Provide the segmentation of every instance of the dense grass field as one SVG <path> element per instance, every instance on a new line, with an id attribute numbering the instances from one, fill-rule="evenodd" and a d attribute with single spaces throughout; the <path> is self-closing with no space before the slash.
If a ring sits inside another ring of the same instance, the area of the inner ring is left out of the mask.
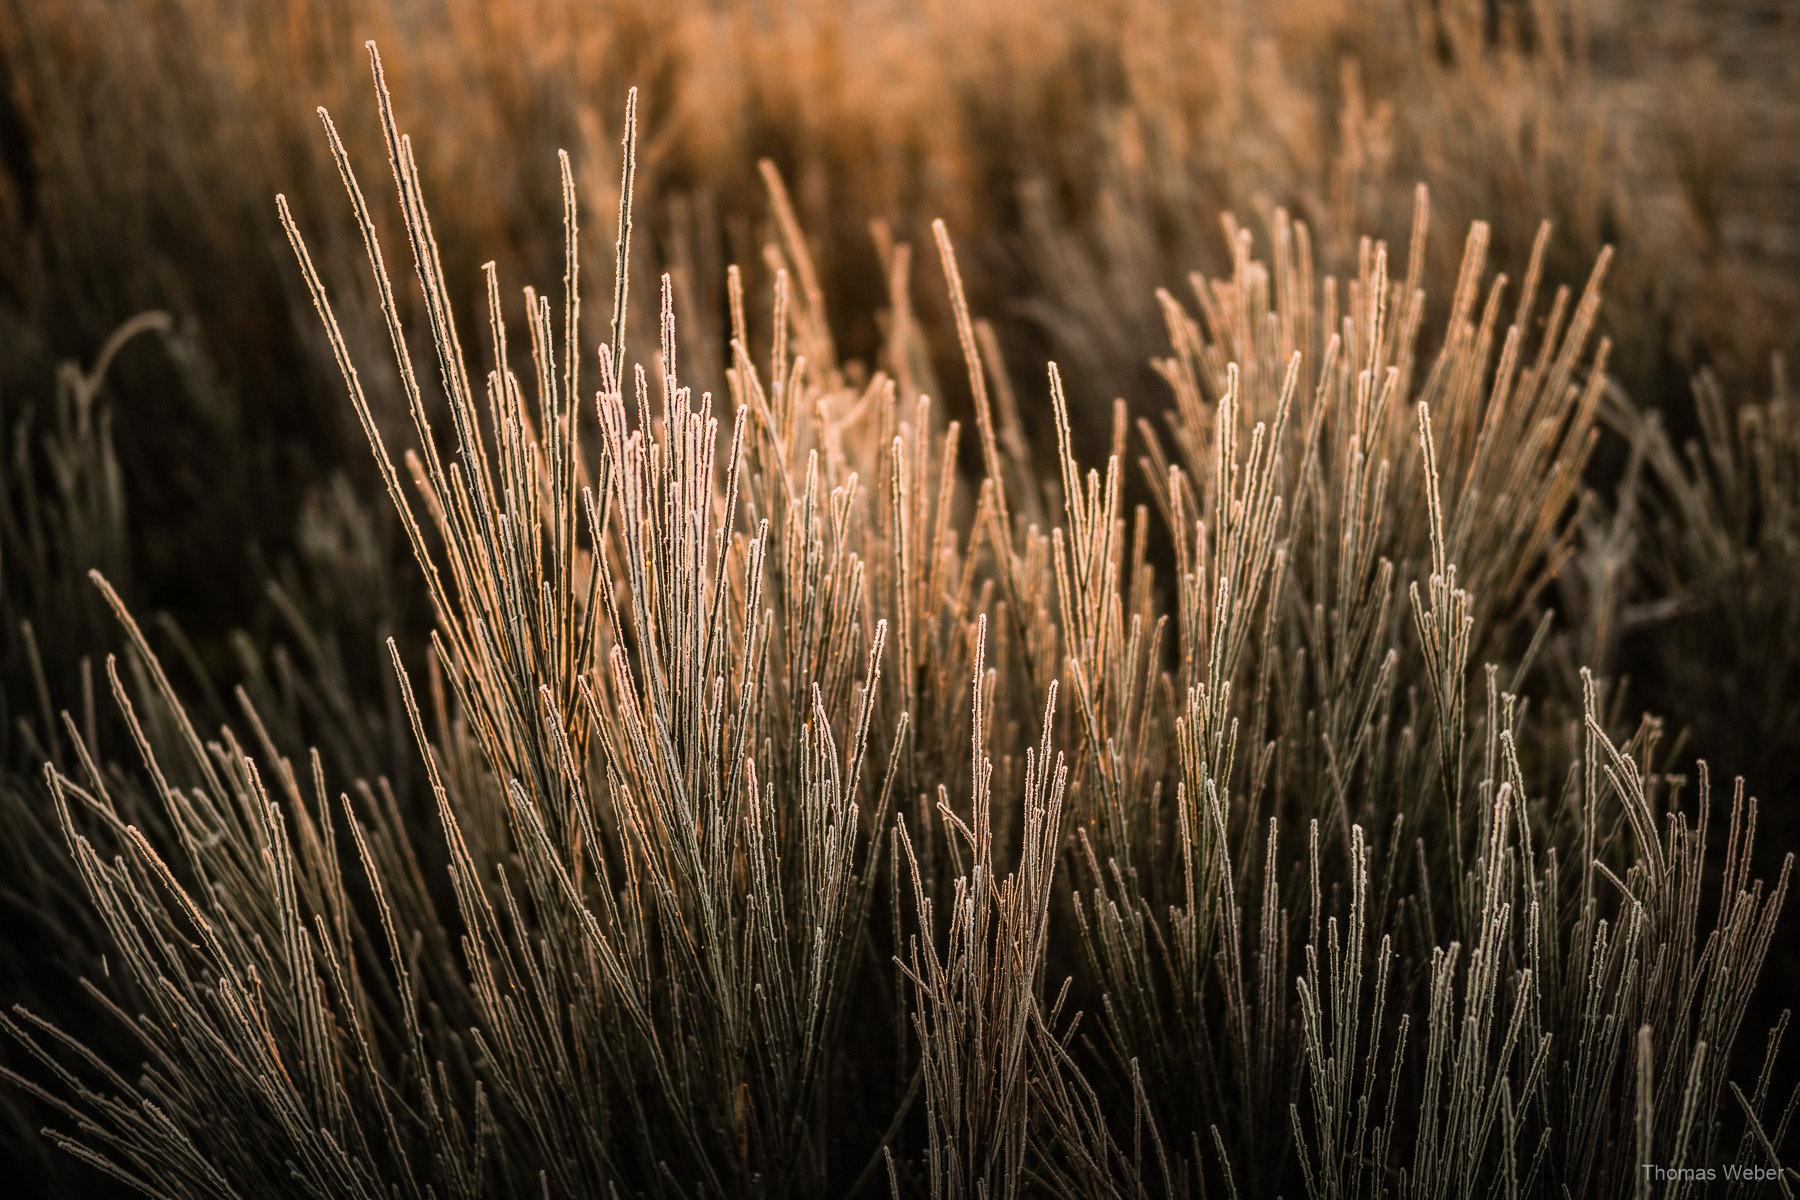
<path id="1" fill-rule="evenodd" d="M 1800 984 L 1786 899 L 1800 815 L 1800 439 L 1800 18 L 1779 4 L 1577 0 L 1011 0 L 604 0 L 0 1 L 0 951 L 0 1150 L 19 1194 L 257 1197 L 1354 1197 L 1792 1195 L 1800 1069 L 1785 1036 Z"/>

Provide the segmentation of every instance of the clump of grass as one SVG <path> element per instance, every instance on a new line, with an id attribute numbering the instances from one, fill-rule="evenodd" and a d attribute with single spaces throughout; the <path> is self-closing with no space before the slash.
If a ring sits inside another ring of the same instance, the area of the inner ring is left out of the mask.
<path id="1" fill-rule="evenodd" d="M 1666 652 L 1667 686 L 1702 698 L 1693 718 L 1702 744 L 1740 758 L 1755 778 L 1784 795 L 1796 780 L 1777 747 L 1789 744 L 1800 728 L 1800 705 L 1794 701 L 1800 663 L 1790 651 L 1800 612 L 1791 583 L 1800 567 L 1800 492 L 1796 492 L 1800 437 L 1782 361 L 1775 360 L 1773 394 L 1767 402 L 1732 406 L 1716 376 L 1703 372 L 1693 383 L 1699 435 L 1678 450 L 1663 421 L 1623 410 L 1632 438 L 1642 446 L 1647 481 L 1642 504 L 1650 510 L 1641 535 L 1648 544 L 1640 558 L 1650 600 L 1627 616 L 1629 627 L 1655 636 Z"/>
<path id="2" fill-rule="evenodd" d="M 1488 229 L 1468 235 L 1448 327 L 1429 368 L 1415 361 L 1425 311 L 1428 204 L 1419 191 L 1404 275 L 1391 276 L 1385 245 L 1364 239 L 1343 282 L 1317 277 L 1308 225 L 1272 213 L 1270 264 L 1229 222 L 1230 278 L 1158 296 L 1172 352 L 1155 365 L 1174 396 L 1163 430 L 1136 428 L 1147 502 L 1126 513 L 1131 424 L 1121 401 L 1102 470 L 1088 458 L 1052 364 L 1058 476 L 1046 489 L 1025 460 L 1018 409 L 990 332 L 973 318 L 947 227 L 935 227 L 984 473 L 958 470 L 961 426 L 919 389 L 931 376 L 908 315 L 911 249 L 883 242 L 892 302 L 882 368 L 840 361 L 825 292 L 784 186 L 766 171 L 776 233 L 771 329 L 753 335 L 741 274 L 729 272 L 727 395 L 697 394 L 677 357 L 677 289 L 665 275 L 654 339 L 633 322 L 630 273 L 636 100 L 627 104 L 610 318 L 585 375 L 576 172 L 562 157 L 563 290 L 511 301 L 488 263 L 485 373 L 464 344 L 411 141 L 399 129 L 378 57 L 377 108 L 434 363 L 422 363 L 379 237 L 381 221 L 324 112 L 411 430 L 399 455 L 342 327 L 332 291 L 284 197 L 277 204 L 413 562 L 434 628 L 427 646 L 388 640 L 393 726 L 411 734 L 378 771 L 423 770 L 416 789 L 370 770 L 380 739 L 344 733 L 348 750 L 286 749 L 250 688 L 238 693 L 243 732 L 203 737 L 127 604 L 94 575 L 127 636 L 104 667 L 137 767 L 130 771 L 68 716 L 59 723 L 72 750 L 43 769 L 47 801 L 111 956 L 103 980 L 84 984 L 142 1066 L 25 1007 L 2 1020 L 36 1065 L 5 1077 L 52 1112 L 59 1147 L 144 1194 L 838 1196 L 885 1183 L 894 1196 L 1613 1195 L 1643 1187 L 1642 1163 L 1709 1163 L 1739 1130 L 1738 1156 L 1776 1165 L 1793 1107 L 1776 1093 L 1780 1022 L 1747 1091 L 1726 1070 L 1787 891 L 1750 878 L 1756 805 L 1732 795 L 1726 848 L 1716 838 L 1712 780 L 1673 775 L 1659 721 L 1622 725 L 1603 678 L 1533 702 L 1534 664 L 1555 630 L 1548 581 L 1568 561 L 1583 502 L 1580 480 L 1598 435 L 1606 343 L 1590 352 L 1608 254 L 1577 299 L 1559 289 L 1540 327 L 1549 230 L 1539 232 L 1517 297 L 1487 273 Z M 312 659 L 328 728 L 353 729 L 362 717 L 322 651 Z M 530 365 L 515 375 L 511 339 L 523 328 Z"/>

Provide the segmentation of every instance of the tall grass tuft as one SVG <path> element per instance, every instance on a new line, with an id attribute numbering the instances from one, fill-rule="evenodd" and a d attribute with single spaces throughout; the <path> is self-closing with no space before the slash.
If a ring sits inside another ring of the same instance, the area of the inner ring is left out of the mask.
<path id="1" fill-rule="evenodd" d="M 385 640 L 391 702 L 369 703 L 288 590 L 274 594 L 307 659 L 269 672 L 252 646 L 234 720 L 205 734 L 117 585 L 91 573 L 125 640 L 101 670 L 117 724 L 45 711 L 42 789 L 7 780 L 8 804 L 52 813 L 102 973 L 81 983 L 94 1029 L 22 1004 L 0 1020 L 22 1052 L 0 1074 L 48 1115 L 51 1143 L 147 1196 L 407 1196 L 906 1197 L 1570 1196 L 1648 1194 L 1647 1162 L 1678 1171 L 1730 1161 L 1778 1169 L 1793 1110 L 1777 1020 L 1753 1080 L 1731 1070 L 1790 879 L 1752 877 L 1759 808 L 1740 781 L 1719 797 L 1705 764 L 1683 776 L 1658 718 L 1627 719 L 1620 684 L 1571 660 L 1579 641 L 1548 604 L 1601 504 L 1581 483 L 1610 409 L 1599 305 L 1612 254 L 1601 251 L 1582 290 L 1552 285 L 1550 227 L 1538 231 L 1518 285 L 1489 270 L 1490 228 L 1470 228 L 1439 348 L 1421 352 L 1430 203 L 1419 188 L 1404 263 L 1362 238 L 1350 277 L 1322 275 L 1310 226 L 1274 209 L 1263 241 L 1227 218 L 1230 273 L 1152 295 L 1168 335 L 1161 419 L 1113 405 L 1109 444 L 1082 435 L 1060 368 L 1015 393 L 991 327 L 976 318 L 947 225 L 932 230 L 975 423 L 968 456 L 911 314 L 911 247 L 879 232 L 890 301 L 876 367 L 840 357 L 833 309 L 781 175 L 769 164 L 768 325 L 754 332 L 743 272 L 727 272 L 724 364 L 677 361 L 680 285 L 664 274 L 649 331 L 630 295 L 636 92 L 624 112 L 610 313 L 584 326 L 576 166 L 561 156 L 562 294 L 507 289 L 496 262 L 481 268 L 486 323 L 460 321 L 414 155 L 371 42 L 378 119 L 414 280 L 389 274 L 385 225 L 331 116 L 319 111 L 366 260 L 406 428 L 393 429 L 288 199 L 276 206 L 431 611 L 429 637 Z M 1651 429 L 1639 441 L 1667 495 L 1666 544 L 1698 573 L 1710 533 L 1781 554 L 1780 402 L 1685 467 Z M 1021 425 L 1035 398 L 1056 433 L 1055 475 L 1040 479 Z M 325 525 L 375 543 L 350 500 Z"/>

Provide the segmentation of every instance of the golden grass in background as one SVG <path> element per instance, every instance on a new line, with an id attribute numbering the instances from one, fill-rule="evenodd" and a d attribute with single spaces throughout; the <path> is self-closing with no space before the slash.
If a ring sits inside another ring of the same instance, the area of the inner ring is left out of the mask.
<path id="1" fill-rule="evenodd" d="M 368 36 L 387 46 L 394 86 L 435 133 L 420 162 L 454 279 L 480 254 L 529 268 L 554 266 L 555 194 L 541 183 L 559 147 L 573 153 L 584 202 L 609 212 L 615 183 L 603 168 L 624 86 L 642 88 L 645 136 L 640 198 L 649 264 L 683 269 L 716 323 L 721 247 L 754 264 L 763 209 L 754 162 L 770 156 L 786 178 L 826 283 L 867 350 L 873 220 L 918 244 L 927 221 L 942 217 L 977 260 L 975 304 L 1115 390 L 1136 379 L 1161 335 L 1151 289 L 1228 261 L 1216 232 L 1220 212 L 1249 222 L 1279 205 L 1315 228 L 1322 270 L 1345 271 L 1361 234 L 1402 240 L 1416 181 L 1434 187 L 1430 285 L 1444 296 L 1470 220 L 1490 220 L 1499 262 L 1521 263 L 1542 218 L 1556 223 L 1551 266 L 1572 275 L 1607 242 L 1622 251 L 1607 325 L 1620 349 L 1614 370 L 1635 394 L 1679 398 L 1695 365 L 1719 363 L 1731 384 L 1766 384 L 1769 352 L 1794 348 L 1798 107 L 1793 103 L 1796 27 L 1779 5 L 1631 4 L 1610 0 L 1349 0 L 889 3 L 882 0 L 421 2 L 417 0 L 9 4 L 0 22 L 13 134 L 0 182 L 0 276 L 8 314 L 54 355 L 88 351 L 137 307 L 197 314 L 209 344 L 246 386 L 259 384 L 258 363 L 292 365 L 298 331 L 272 295 L 270 194 L 285 189 L 304 215 L 339 226 L 323 255 L 328 275 L 352 275 L 331 174 L 307 128 L 315 104 L 351 113 L 361 85 L 350 54 Z M 354 149 L 373 150 L 374 127 L 362 115 L 345 131 Z"/>

